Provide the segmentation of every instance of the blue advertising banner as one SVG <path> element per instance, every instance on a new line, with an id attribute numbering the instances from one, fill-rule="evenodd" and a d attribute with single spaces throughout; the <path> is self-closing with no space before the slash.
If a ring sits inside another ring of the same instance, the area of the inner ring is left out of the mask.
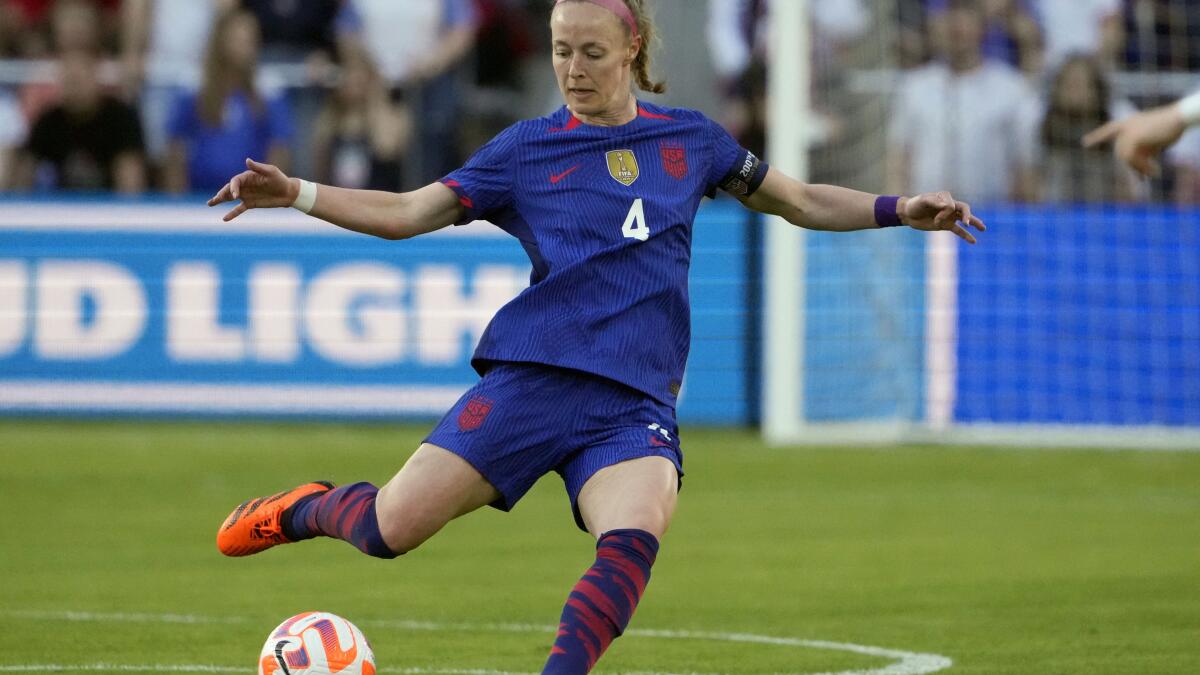
<path id="1" fill-rule="evenodd" d="M 253 212 L 229 225 L 220 222 L 220 212 L 181 202 L 102 201 L 0 201 L 0 413 L 280 416 L 393 419 L 437 417 L 478 378 L 468 363 L 475 343 L 496 310 L 528 285 L 529 263 L 517 242 L 484 222 L 401 242 L 387 242 L 349 233 L 290 211 Z M 831 422 L 870 419 L 1015 424 L 1195 425 L 1200 423 L 1200 238 L 1195 211 L 1164 208 L 1022 208 L 988 207 L 991 228 L 979 247 L 937 250 L 926 235 L 906 231 L 810 236 L 808 245 L 805 364 L 806 419 Z M 681 421 L 738 425 L 753 421 L 758 351 L 755 271 L 747 246 L 750 221 L 740 204 L 728 200 L 706 203 L 695 224 L 691 283 L 693 346 L 679 407 Z"/>
<path id="2" fill-rule="evenodd" d="M 402 242 L 387 242 L 345 232 L 289 211 L 253 212 L 231 224 L 221 223 L 218 211 L 169 203 L 113 202 L 5 202 L 0 220 L 0 412 L 269 415 L 395 418 L 440 416 L 477 377 L 468 364 L 473 347 L 496 310 L 528 285 L 529 264 L 520 246 L 500 230 L 481 222 Z M 697 223 L 694 265 L 694 349 L 679 411 L 682 419 L 718 423 L 739 422 L 746 419 L 744 217 L 738 205 L 714 204 Z"/>

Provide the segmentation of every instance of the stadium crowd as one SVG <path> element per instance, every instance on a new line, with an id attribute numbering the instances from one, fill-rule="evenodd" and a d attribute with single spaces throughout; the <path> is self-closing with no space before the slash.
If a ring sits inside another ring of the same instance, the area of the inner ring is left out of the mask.
<path id="1" fill-rule="evenodd" d="M 512 121 L 550 110 L 548 99 L 530 91 L 525 72 L 542 64 L 549 47 L 545 23 L 551 0 L 0 0 L 0 187 L 17 191 L 213 192 L 241 168 L 245 156 L 261 158 L 318 181 L 348 187 L 410 189 L 433 181 L 459 165 L 465 156 Z M 1200 134 L 1187 137 L 1170 155 L 1162 177 L 1146 183 L 1115 164 L 1107 148 L 1083 149 L 1079 140 L 1089 129 L 1179 94 L 1145 87 L 1115 87 L 1115 80 L 1130 73 L 1185 74 L 1200 70 L 1200 0 L 813 0 L 815 136 L 814 179 L 838 173 L 837 161 L 856 150 L 854 133 L 840 126 L 843 108 L 856 100 L 848 83 L 857 65 L 845 55 L 865 41 L 886 41 L 888 160 L 877 189 L 909 194 L 944 187 L 975 201 L 1107 201 L 1164 200 L 1200 203 Z M 747 148 L 764 151 L 769 0 L 710 0 L 707 9 L 694 0 L 683 11 L 709 13 L 709 48 L 726 124 Z M 928 105 L 929 97 L 955 105 Z"/>
<path id="2" fill-rule="evenodd" d="M 0 185 L 16 190 L 112 190 L 129 194 L 147 190 L 213 192 L 242 167 L 245 156 L 258 157 L 330 184 L 392 189 L 420 185 L 459 166 L 462 148 L 477 145 L 524 111 L 512 102 L 519 98 L 520 66 L 534 49 L 532 3 L 519 0 L 0 0 L 0 56 L 9 67 L 0 85 Z M 463 115 L 468 99 L 473 115 Z"/>
<path id="3" fill-rule="evenodd" d="M 1200 133 L 1192 132 L 1169 156 L 1163 174 L 1152 181 L 1139 180 L 1112 160 L 1110 148 L 1083 149 L 1082 135 L 1106 122 L 1173 99 L 1200 84 L 1195 46 L 1200 38 L 1200 0 L 898 0 L 881 4 L 858 0 L 813 0 L 814 82 L 813 93 L 818 143 L 811 157 L 814 180 L 845 179 L 847 161 L 865 153 L 862 141 L 872 130 L 852 127 L 854 107 L 864 104 L 853 92 L 853 69 L 874 66 L 846 55 L 881 37 L 888 52 L 883 62 L 897 66 L 871 82 L 874 94 L 884 96 L 888 160 L 884 176 L 859 186 L 888 192 L 911 193 L 942 187 L 973 201 L 1068 202 L 1163 200 L 1196 203 L 1200 195 Z M 764 149 L 769 0 L 713 1 L 709 42 L 725 90 L 726 122 L 748 148 Z M 1173 74 L 1187 79 L 1181 91 L 1163 85 Z"/>

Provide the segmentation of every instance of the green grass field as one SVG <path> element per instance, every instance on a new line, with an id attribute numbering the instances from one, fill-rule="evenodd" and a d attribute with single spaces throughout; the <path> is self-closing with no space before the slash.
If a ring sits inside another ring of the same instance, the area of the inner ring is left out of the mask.
<path id="1" fill-rule="evenodd" d="M 1200 671 L 1200 455 L 916 448 L 881 450 L 767 449 L 749 432 L 684 430 L 687 476 L 678 514 L 633 627 L 601 663 L 601 672 L 718 673 L 925 673 L 896 659 L 793 643 L 729 641 L 732 633 L 857 644 L 948 657 L 952 674 L 1194 674 Z M 250 559 L 222 559 L 213 545 L 216 526 L 239 500 L 316 478 L 386 481 L 420 440 L 423 428 L 333 426 L 0 422 L 0 672 L 44 672 L 57 663 L 70 672 L 161 666 L 216 666 L 219 672 L 251 672 L 265 635 L 283 618 L 308 608 L 337 612 L 358 623 L 372 640 L 382 672 L 539 671 L 564 595 L 592 560 L 590 539 L 574 529 L 560 481 L 549 476 L 508 516 L 488 509 L 458 521 L 421 549 L 390 563 L 367 558 L 343 543 L 324 540 L 280 548 Z"/>

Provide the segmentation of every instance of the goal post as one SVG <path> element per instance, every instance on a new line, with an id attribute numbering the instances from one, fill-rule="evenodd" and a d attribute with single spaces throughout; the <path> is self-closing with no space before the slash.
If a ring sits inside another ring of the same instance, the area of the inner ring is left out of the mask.
<path id="1" fill-rule="evenodd" d="M 804 275 L 805 263 L 805 233 L 781 218 L 773 216 L 765 219 L 764 310 L 763 388 L 762 411 L 764 435 L 770 443 L 789 443 L 803 436 L 804 417 L 797 412 L 804 408 L 803 384 L 805 297 Z M 810 94 L 808 0 L 773 3 L 771 8 L 769 101 L 768 161 L 779 170 L 800 180 L 808 180 L 807 132 L 809 127 Z"/>

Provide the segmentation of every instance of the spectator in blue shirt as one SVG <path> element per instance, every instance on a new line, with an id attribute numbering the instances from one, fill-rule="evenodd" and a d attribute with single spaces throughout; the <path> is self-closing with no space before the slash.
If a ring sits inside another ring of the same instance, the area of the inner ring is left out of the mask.
<path id="1" fill-rule="evenodd" d="M 167 188 L 172 192 L 217 190 L 224 184 L 230 174 L 240 171 L 247 157 L 264 157 L 272 163 L 289 161 L 288 143 L 294 133 L 289 109 L 284 99 L 263 93 L 256 83 L 260 35 L 257 20 L 246 10 L 232 10 L 217 18 L 209 41 L 200 91 L 182 93 L 175 102 L 168 124 L 170 143 L 166 165 Z"/>

